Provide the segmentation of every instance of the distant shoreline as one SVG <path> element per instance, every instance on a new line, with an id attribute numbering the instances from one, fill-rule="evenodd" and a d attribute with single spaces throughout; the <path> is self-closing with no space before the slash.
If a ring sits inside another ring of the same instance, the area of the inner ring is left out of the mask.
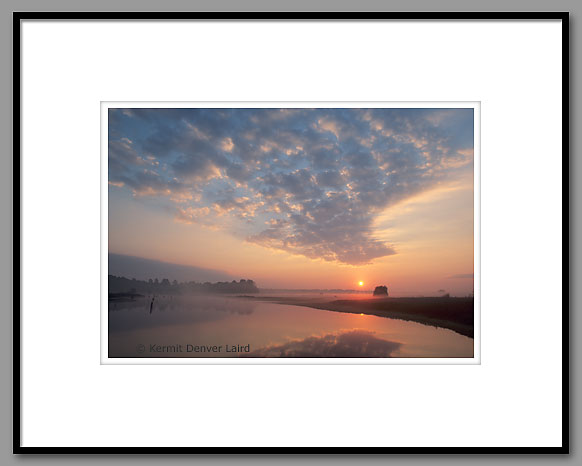
<path id="1" fill-rule="evenodd" d="M 262 301 L 267 301 L 275 303 L 307 307 L 323 310 L 346 313 L 371 315 L 420 323 L 426 325 L 448 329 L 467 337 L 474 338 L 474 298 L 470 297 L 457 298 L 453 297 L 393 298 L 389 297 L 381 298 L 323 301 L 318 299 L 283 297 L 238 296 L 242 298 L 247 298 Z"/>

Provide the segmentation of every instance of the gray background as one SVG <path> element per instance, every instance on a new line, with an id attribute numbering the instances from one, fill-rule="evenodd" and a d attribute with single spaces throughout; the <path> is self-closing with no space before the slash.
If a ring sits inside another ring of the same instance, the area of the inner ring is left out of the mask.
<path id="1" fill-rule="evenodd" d="M 211 1 L 165 0 L 161 2 L 153 0 L 32 0 L 28 1 L 2 0 L 0 4 L 0 76 L 1 80 L 0 91 L 0 208 L 2 214 L 0 252 L 0 297 L 2 308 L 0 315 L 0 364 L 4 375 L 0 384 L 0 464 L 7 465 L 27 463 L 74 464 L 83 461 L 93 464 L 185 464 L 193 462 L 200 464 L 270 464 L 276 462 L 282 464 L 380 464 L 388 461 L 392 464 L 464 464 L 470 460 L 478 464 L 582 464 L 580 425 L 581 417 L 580 405 L 571 395 L 571 454 L 567 456 L 538 455 L 534 456 L 444 456 L 354 456 L 350 455 L 324 456 L 205 456 L 201 455 L 164 457 L 156 455 L 139 456 L 107 455 L 92 456 L 12 455 L 12 380 L 11 376 L 12 274 L 12 260 L 18 260 L 19 251 L 12 251 L 12 85 L 12 11 L 272 11 L 570 11 L 570 133 L 570 168 L 571 203 L 570 238 L 580 237 L 582 233 L 580 209 L 573 209 L 582 202 L 580 185 L 574 186 L 574 180 L 582 179 L 582 164 L 578 155 L 580 145 L 579 118 L 582 104 L 577 84 L 581 78 L 579 53 L 582 49 L 581 36 L 577 28 L 582 12 L 582 3 L 578 0 L 529 1 L 525 0 L 492 0 L 488 1 L 458 0 L 411 0 L 391 1 L 369 0 L 297 0 L 293 1 L 263 0 L 219 0 Z M 580 308 L 582 299 L 580 288 L 576 289 L 574 277 L 578 277 L 581 265 L 581 249 L 570 244 L 571 331 L 570 394 L 581 393 L 581 370 L 575 371 L 573 361 L 579 366 L 581 346 L 573 337 L 582 333 L 582 320 L 572 311 Z"/>

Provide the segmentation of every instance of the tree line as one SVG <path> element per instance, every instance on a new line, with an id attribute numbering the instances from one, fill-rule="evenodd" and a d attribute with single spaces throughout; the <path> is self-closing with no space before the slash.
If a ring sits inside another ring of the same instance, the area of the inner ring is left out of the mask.
<path id="1" fill-rule="evenodd" d="M 153 294 L 157 295 L 172 294 L 181 294 L 226 293 L 258 293 L 259 290 L 253 280 L 246 279 L 242 279 L 238 281 L 209 283 L 211 282 L 200 283 L 192 281 L 180 283 L 176 280 L 171 281 L 166 278 L 161 279 L 155 278 L 147 281 L 109 275 L 108 278 L 108 292 L 118 294 L 122 293 L 129 294 Z"/>

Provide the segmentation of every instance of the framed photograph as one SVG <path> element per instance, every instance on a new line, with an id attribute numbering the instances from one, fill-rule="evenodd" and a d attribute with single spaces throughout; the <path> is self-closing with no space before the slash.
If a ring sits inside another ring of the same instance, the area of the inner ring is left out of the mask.
<path id="1" fill-rule="evenodd" d="M 20 260 L 15 269 L 14 344 L 14 451 L 79 453 L 340 452 L 385 453 L 568 453 L 568 360 L 567 255 L 568 129 L 568 13 L 275 13 L 14 13 L 14 160 Z M 170 430 L 150 429 L 151 424 L 175 426 Z"/>
<path id="2" fill-rule="evenodd" d="M 102 258 L 102 363 L 342 363 L 479 363 L 479 306 L 474 304 L 475 283 L 474 270 L 478 270 L 478 169 L 478 103 L 204 103 L 180 103 L 102 103 L 102 252 L 108 254 Z"/>

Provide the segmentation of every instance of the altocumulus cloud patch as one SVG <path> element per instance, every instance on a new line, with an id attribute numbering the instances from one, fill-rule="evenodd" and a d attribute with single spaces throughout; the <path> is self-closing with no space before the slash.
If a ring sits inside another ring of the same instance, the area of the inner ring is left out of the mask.
<path id="1" fill-rule="evenodd" d="M 169 208 L 176 221 L 227 230 L 255 244 L 312 258 L 354 265 L 360 265 L 397 252 L 394 246 L 375 237 L 372 225 L 377 214 L 400 201 L 452 179 L 461 172 L 473 169 L 473 109 L 193 109 L 134 108 L 109 110 L 109 181 L 111 188 L 127 190 L 142 201 L 151 201 Z"/>

